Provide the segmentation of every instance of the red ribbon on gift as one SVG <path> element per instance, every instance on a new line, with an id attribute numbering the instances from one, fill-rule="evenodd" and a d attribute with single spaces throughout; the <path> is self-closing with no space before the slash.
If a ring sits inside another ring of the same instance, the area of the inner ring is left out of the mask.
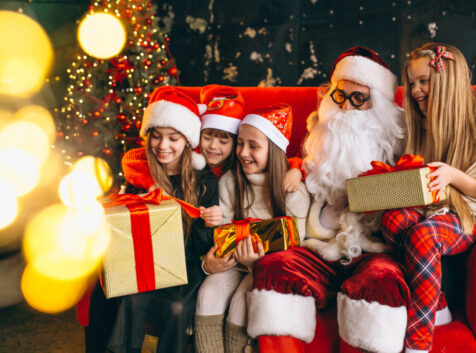
<path id="1" fill-rule="evenodd" d="M 111 194 L 107 196 L 113 200 L 103 205 L 104 208 L 109 208 L 121 205 L 125 205 L 130 210 L 131 230 L 133 241 L 137 279 L 138 291 L 142 292 L 154 290 L 156 285 L 155 280 L 153 257 L 152 239 L 150 225 L 149 211 L 146 204 L 150 204 L 159 205 L 162 200 L 173 200 L 177 201 L 191 218 L 197 218 L 201 215 L 199 209 L 179 199 L 163 194 L 162 189 L 156 189 L 151 192 L 143 196 L 132 194 Z"/>
<path id="2" fill-rule="evenodd" d="M 375 175 L 393 172 L 406 170 L 417 169 L 427 167 L 432 171 L 436 169 L 435 167 L 431 167 L 424 164 L 424 158 L 419 155 L 405 154 L 397 161 L 394 167 L 380 161 L 372 161 L 371 164 L 373 168 L 370 170 L 360 173 L 358 177 L 364 176 Z M 437 192 L 436 190 L 432 192 L 432 197 L 434 202 L 438 202 L 440 200 L 436 198 Z"/>
<path id="3" fill-rule="evenodd" d="M 241 240 L 246 238 L 250 233 L 250 222 L 261 221 L 261 219 L 246 218 L 241 220 L 232 220 L 232 222 L 235 226 L 235 241 L 237 245 Z M 282 218 L 285 219 L 289 231 L 290 243 L 290 247 L 295 247 L 295 236 L 292 218 L 288 216 L 281 217 L 277 217 L 276 219 Z"/>

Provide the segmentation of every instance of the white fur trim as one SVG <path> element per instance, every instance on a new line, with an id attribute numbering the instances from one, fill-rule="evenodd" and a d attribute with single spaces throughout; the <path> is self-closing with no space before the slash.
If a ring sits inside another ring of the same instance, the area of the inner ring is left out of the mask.
<path id="1" fill-rule="evenodd" d="M 205 168 L 206 164 L 206 160 L 203 155 L 198 153 L 194 151 L 192 151 L 192 165 L 193 169 L 197 170 L 201 170 Z"/>
<path id="2" fill-rule="evenodd" d="M 281 149 L 285 152 L 289 144 L 289 140 L 283 135 L 279 129 L 274 126 L 274 124 L 262 116 L 257 114 L 247 114 L 243 119 L 242 124 L 247 124 L 253 126 L 258 129 L 270 139 L 274 143 Z"/>
<path id="3" fill-rule="evenodd" d="M 397 77 L 388 69 L 372 60 L 365 57 L 356 55 L 352 56 L 349 55 L 340 60 L 335 67 L 331 80 L 334 82 L 341 80 L 348 80 L 377 90 L 383 94 L 389 100 L 393 101 L 397 86 Z"/>
<path id="4" fill-rule="evenodd" d="M 436 311 L 435 316 L 435 326 L 440 326 L 445 325 L 451 322 L 452 320 L 452 315 L 448 307 L 446 305 L 446 307 L 440 310 Z"/>
<path id="5" fill-rule="evenodd" d="M 142 137 L 146 135 L 149 128 L 156 127 L 169 127 L 175 129 L 184 135 L 193 148 L 197 147 L 199 143 L 201 122 L 198 116 L 186 107 L 182 105 L 168 101 L 160 100 L 149 105 L 145 110 L 141 128 L 140 131 L 140 136 Z"/>
<path id="6" fill-rule="evenodd" d="M 247 330 L 249 335 L 254 338 L 258 336 L 267 335 L 277 335 L 275 336 L 288 335 L 297 338 L 307 343 L 311 342 L 314 338 L 316 323 L 316 315 L 315 302 L 313 297 L 308 297 L 292 294 L 284 294 L 273 291 L 255 289 L 248 293 L 248 325 Z"/>
<path id="7" fill-rule="evenodd" d="M 197 104 L 199 110 L 199 114 L 202 115 L 208 110 L 208 108 L 206 104 Z"/>
<path id="8" fill-rule="evenodd" d="M 338 293 L 337 300 L 339 333 L 342 339 L 352 346 L 374 352 L 385 353 L 399 353 L 403 348 L 407 322 L 407 311 L 405 306 L 397 307 L 391 307 L 386 305 L 382 305 L 377 302 L 368 302 L 364 300 L 354 300 L 341 293 Z"/>
<path id="9" fill-rule="evenodd" d="M 227 116 L 215 114 L 206 114 L 202 116 L 202 123 L 201 130 L 208 128 L 218 129 L 232 133 L 236 135 L 238 131 L 239 126 L 241 122 L 241 119 L 229 117 Z"/>

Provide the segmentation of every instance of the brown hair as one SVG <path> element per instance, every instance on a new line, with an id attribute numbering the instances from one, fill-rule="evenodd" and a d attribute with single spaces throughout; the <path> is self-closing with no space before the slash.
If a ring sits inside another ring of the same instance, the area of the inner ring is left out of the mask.
<path id="1" fill-rule="evenodd" d="M 225 139 L 232 139 L 233 144 L 231 153 L 223 163 L 221 167 L 222 167 L 222 174 L 231 169 L 235 167 L 236 161 L 236 151 L 237 139 L 235 134 L 223 130 L 212 128 L 206 128 L 201 131 L 201 134 L 205 133 L 213 137 Z"/>
<path id="2" fill-rule="evenodd" d="M 468 68 L 467 63 L 462 53 L 452 45 L 436 43 L 428 43 L 413 51 L 404 66 L 402 75 L 405 92 L 404 101 L 406 122 L 408 129 L 408 135 L 406 145 L 406 153 L 418 154 L 421 150 L 422 142 L 422 129 L 426 128 L 430 147 L 430 161 L 440 161 L 460 170 L 465 171 L 473 164 L 476 153 L 476 100 L 471 83 L 471 74 Z M 408 76 L 408 66 L 411 61 L 423 57 L 433 58 L 437 55 L 435 50 L 437 46 L 445 46 L 450 53 L 454 55 L 455 60 L 442 58 L 446 66 L 446 70 L 437 72 L 432 66 L 430 72 L 430 87 L 428 97 L 428 105 L 426 115 L 426 126 L 422 126 L 424 116 L 412 96 Z M 457 213 L 462 222 L 465 233 L 470 233 L 474 227 L 475 219 L 468 204 L 464 201 L 460 192 L 450 185 L 447 202 L 450 208 Z"/>
<path id="3" fill-rule="evenodd" d="M 266 172 L 266 184 L 270 189 L 270 202 L 272 217 L 286 216 L 286 193 L 284 189 L 284 181 L 285 175 L 289 167 L 288 161 L 285 152 L 278 147 L 268 138 L 268 160 Z M 243 171 L 241 164 L 238 162 L 234 172 L 237 187 L 238 195 L 235 205 L 234 215 L 236 219 L 244 219 L 246 211 L 250 208 L 254 201 L 254 196 L 248 179 Z M 248 205 L 245 209 L 245 197 L 249 197 L 248 201 Z"/>
<path id="4" fill-rule="evenodd" d="M 173 189 L 168 175 L 164 167 L 157 159 L 151 148 L 150 139 L 151 134 L 149 129 L 149 132 L 146 136 L 146 154 L 151 175 L 155 182 L 155 185 L 171 196 L 176 197 L 180 197 L 186 202 L 195 206 L 198 206 L 198 202 L 199 196 L 204 194 L 206 190 L 204 185 L 198 185 L 196 173 L 192 166 L 192 149 L 188 144 L 184 149 L 180 159 L 180 169 L 181 181 L 180 188 L 182 195 L 178 195 L 178 188 Z M 182 210 L 182 217 L 184 229 L 185 240 L 187 243 L 190 233 L 192 221 L 188 215 Z M 202 190 L 197 193 L 199 186 Z"/>

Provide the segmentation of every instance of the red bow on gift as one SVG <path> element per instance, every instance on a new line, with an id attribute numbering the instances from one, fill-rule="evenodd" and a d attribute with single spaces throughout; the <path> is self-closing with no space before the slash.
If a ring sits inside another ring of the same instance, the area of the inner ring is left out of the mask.
<path id="1" fill-rule="evenodd" d="M 452 53 L 448 51 L 447 50 L 445 46 L 437 46 L 435 49 L 436 57 L 435 57 L 430 61 L 430 65 L 434 67 L 438 73 L 439 72 L 446 70 L 446 65 L 443 59 L 442 58 L 448 59 L 451 60 L 455 60 L 455 59 Z"/>
<path id="2" fill-rule="evenodd" d="M 378 161 L 372 161 L 371 164 L 373 168 L 370 170 L 360 173 L 359 176 L 375 175 L 380 174 L 403 170 L 415 169 L 420 168 L 424 166 L 423 162 L 424 158 L 420 155 L 416 155 L 406 154 L 399 159 L 394 167 L 392 167 L 384 162 Z"/>

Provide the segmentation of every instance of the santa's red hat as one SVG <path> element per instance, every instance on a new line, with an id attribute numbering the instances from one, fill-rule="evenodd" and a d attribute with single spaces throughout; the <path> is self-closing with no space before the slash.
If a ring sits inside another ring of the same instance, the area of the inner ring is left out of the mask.
<path id="1" fill-rule="evenodd" d="M 206 105 L 207 109 L 202 117 L 202 124 L 201 129 L 213 128 L 229 132 L 236 135 L 241 121 L 244 115 L 244 100 L 239 90 L 233 87 L 217 85 L 214 84 L 205 86 L 201 89 L 200 96 L 201 103 Z"/>
<path id="2" fill-rule="evenodd" d="M 391 71 L 389 67 L 377 53 L 367 48 L 361 46 L 357 46 L 347 50 L 339 56 L 335 62 L 331 71 L 331 82 L 335 84 L 340 80 L 348 80 L 368 87 L 379 91 L 386 98 L 393 101 L 397 86 L 397 77 Z"/>
<path id="3" fill-rule="evenodd" d="M 288 145 L 291 134 L 292 126 L 292 109 L 288 104 L 283 103 L 264 108 L 258 109 L 245 116 L 241 124 L 247 124 L 253 126 L 259 130 L 264 134 L 275 144 L 282 150 L 285 152 Z"/>
<path id="4" fill-rule="evenodd" d="M 155 89 L 150 96 L 148 106 L 145 110 L 139 136 L 145 136 L 150 128 L 159 127 L 168 127 L 173 128 L 183 134 L 190 145 L 194 148 L 198 146 L 200 137 L 200 130 L 201 124 L 199 107 L 195 101 L 183 91 L 178 88 L 170 86 L 162 86 Z"/>
<path id="5" fill-rule="evenodd" d="M 196 148 L 199 144 L 201 123 L 200 118 L 200 113 L 203 113 L 195 101 L 183 91 L 178 88 L 170 86 L 162 86 L 155 89 L 150 96 L 148 106 L 145 110 L 140 131 L 140 136 L 144 137 L 148 132 L 149 129 L 157 127 L 167 127 L 172 128 L 183 134 L 192 148 Z M 204 169 L 206 162 L 202 155 L 193 152 L 192 161 L 194 169 Z"/>

